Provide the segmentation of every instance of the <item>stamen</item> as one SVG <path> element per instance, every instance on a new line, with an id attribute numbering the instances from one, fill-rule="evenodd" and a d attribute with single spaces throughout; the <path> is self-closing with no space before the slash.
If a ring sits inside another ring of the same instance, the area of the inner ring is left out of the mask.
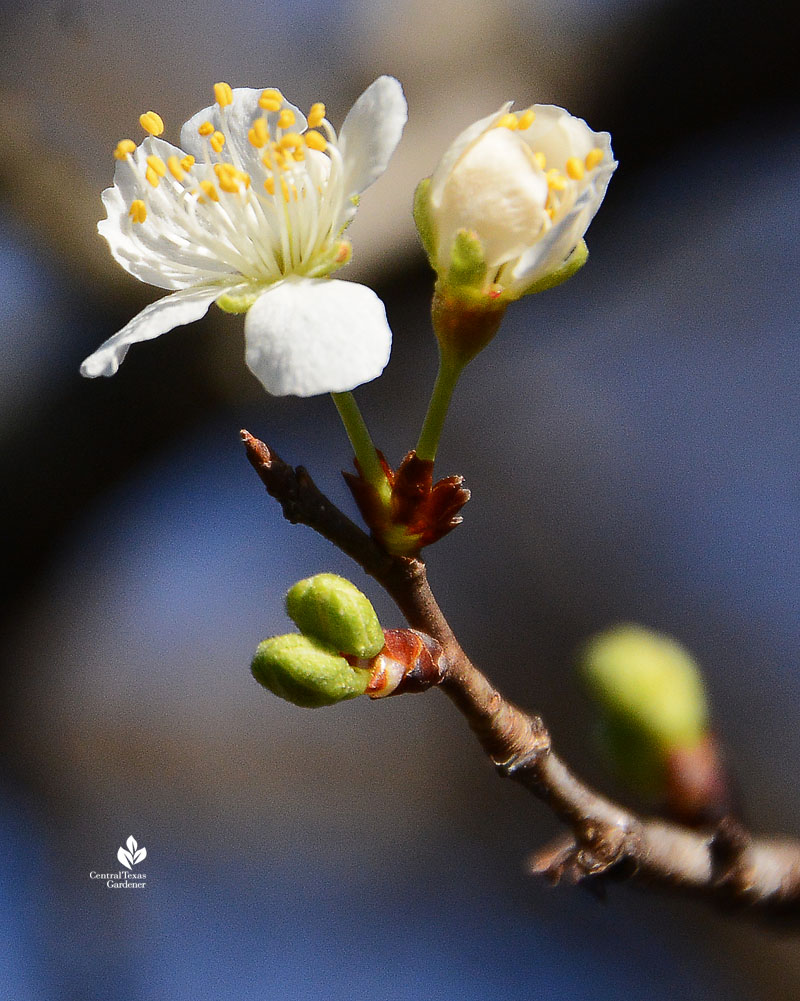
<path id="1" fill-rule="evenodd" d="M 210 144 L 215 153 L 220 153 L 225 144 L 226 139 L 223 133 L 219 131 L 215 131 L 210 139 Z"/>
<path id="2" fill-rule="evenodd" d="M 231 87 L 227 83 L 221 82 L 214 85 L 214 93 L 217 104 L 222 108 L 231 105 L 233 102 L 233 92 Z"/>
<path id="3" fill-rule="evenodd" d="M 527 130 L 533 123 L 535 119 L 535 112 L 529 108 L 519 117 L 518 127 L 520 131 Z"/>
<path id="4" fill-rule="evenodd" d="M 219 201 L 219 196 L 213 183 L 207 180 L 200 181 L 200 187 L 203 191 L 212 201 L 217 202 Z"/>
<path id="5" fill-rule="evenodd" d="M 214 170 L 218 179 L 219 187 L 224 191 L 231 193 L 239 193 L 240 184 L 244 184 L 245 187 L 249 187 L 251 182 L 249 175 L 238 170 L 233 164 L 226 163 L 214 164 Z"/>
<path id="6" fill-rule="evenodd" d="M 585 159 L 586 169 L 591 170 L 598 166 L 603 159 L 603 151 L 599 148 L 593 148 L 587 155 Z"/>
<path id="7" fill-rule="evenodd" d="M 293 155 L 293 159 L 297 162 L 301 162 L 305 160 L 305 150 L 301 147 L 294 151 Z"/>
<path id="8" fill-rule="evenodd" d="M 150 134 L 156 136 L 160 136 L 164 131 L 164 125 L 163 121 L 159 115 L 152 111 L 148 111 L 140 116 L 139 121 L 142 128 Z"/>
<path id="9" fill-rule="evenodd" d="M 305 133 L 303 137 L 306 145 L 310 148 L 321 152 L 325 152 L 327 145 L 327 141 L 320 132 L 314 130 L 310 130 Z M 308 121 L 311 121 L 310 116 Z"/>
<path id="10" fill-rule="evenodd" d="M 135 199 L 131 204 L 129 211 L 129 215 L 134 223 L 142 223 L 146 220 L 147 212 L 145 202 L 139 199 Z"/>
<path id="11" fill-rule="evenodd" d="M 279 140 L 279 145 L 281 149 L 297 149 L 303 145 L 303 137 L 297 133 L 286 132 Z"/>
<path id="12" fill-rule="evenodd" d="M 192 155 L 188 154 L 180 160 L 180 164 L 183 169 L 187 171 L 191 170 L 195 162 L 195 159 Z"/>
<path id="13" fill-rule="evenodd" d="M 274 195 L 275 191 L 275 186 L 274 177 L 270 175 L 264 182 L 264 186 L 267 191 L 270 195 Z"/>
<path id="14" fill-rule="evenodd" d="M 149 169 L 150 168 L 160 177 L 166 176 L 167 168 L 162 159 L 155 155 L 149 155 L 146 160 Z"/>
<path id="15" fill-rule="evenodd" d="M 147 181 L 151 186 L 156 187 L 160 184 L 160 177 L 157 171 L 151 166 L 147 166 L 145 173 L 145 177 Z"/>
<path id="16" fill-rule="evenodd" d="M 585 171 L 584 168 L 584 163 L 577 157 L 569 157 L 566 162 L 566 172 L 569 177 L 574 180 L 579 180 L 583 179 Z"/>
<path id="17" fill-rule="evenodd" d="M 566 178 L 564 176 L 558 169 L 554 168 L 548 170 L 546 175 L 547 177 L 548 186 L 551 190 L 559 192 L 565 190 L 567 186 Z"/>
<path id="18" fill-rule="evenodd" d="M 540 169 L 545 170 L 546 166 L 546 158 L 545 154 L 540 151 L 533 152 L 533 157 Z"/>
<path id="19" fill-rule="evenodd" d="M 326 113 L 326 108 L 324 103 L 318 102 L 312 105 L 307 118 L 309 127 L 313 129 L 321 125 Z"/>
<path id="20" fill-rule="evenodd" d="M 184 180 L 184 171 L 181 162 L 177 156 L 173 155 L 168 157 L 167 164 L 169 171 L 176 180 L 180 182 Z"/>
<path id="21" fill-rule="evenodd" d="M 263 91 L 259 100 L 259 105 L 262 109 L 273 112 L 280 110 L 283 100 L 283 96 L 279 90 L 272 88 L 268 88 Z"/>
<path id="22" fill-rule="evenodd" d="M 288 185 L 284 177 L 280 177 L 280 183 L 281 189 L 284 201 L 288 203 L 290 199 L 290 195 Z"/>
<path id="23" fill-rule="evenodd" d="M 204 121 L 198 128 L 198 134 L 203 137 L 212 135 L 214 132 L 214 125 L 209 121 Z"/>
<path id="24" fill-rule="evenodd" d="M 248 138 L 251 144 L 256 148 L 263 148 L 269 140 L 269 134 L 267 122 L 265 118 L 262 117 L 255 120 L 248 132 Z"/>
<path id="25" fill-rule="evenodd" d="M 116 159 L 121 160 L 126 159 L 129 154 L 135 151 L 136 145 L 131 139 L 123 139 L 118 142 L 113 154 Z"/>
<path id="26" fill-rule="evenodd" d="M 288 128 L 295 124 L 296 119 L 294 112 L 290 109 L 284 108 L 279 115 L 277 124 L 279 128 L 284 129 Z"/>
<path id="27" fill-rule="evenodd" d="M 510 130 L 516 130 L 519 126 L 519 122 L 516 114 L 510 112 L 501 116 L 495 123 L 494 127 L 499 128 L 506 128 Z"/>

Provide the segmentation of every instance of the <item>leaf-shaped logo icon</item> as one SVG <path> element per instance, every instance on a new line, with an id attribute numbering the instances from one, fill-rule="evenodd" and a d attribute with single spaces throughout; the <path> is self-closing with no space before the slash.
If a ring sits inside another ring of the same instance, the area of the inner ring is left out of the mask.
<path id="1" fill-rule="evenodd" d="M 133 870 L 135 866 L 146 858 L 147 854 L 146 848 L 139 849 L 137 842 L 131 835 L 126 842 L 126 848 L 120 847 L 117 853 L 117 858 L 126 870 Z"/>

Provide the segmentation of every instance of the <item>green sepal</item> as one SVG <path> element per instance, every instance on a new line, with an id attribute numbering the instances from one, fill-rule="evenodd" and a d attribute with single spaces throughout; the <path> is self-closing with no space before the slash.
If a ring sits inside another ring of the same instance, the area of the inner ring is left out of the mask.
<path id="1" fill-rule="evenodd" d="M 288 614 L 304 634 L 313 637 L 338 652 L 366 658 L 374 657 L 384 647 L 384 633 L 373 607 L 368 598 L 346 579 L 330 573 L 323 573 L 296 583 L 287 593 L 286 606 Z"/>
<path id="2" fill-rule="evenodd" d="M 519 297 L 548 290 L 566 281 L 582 268 L 588 259 L 588 249 L 586 242 L 582 239 L 560 267 L 534 282 L 530 286 L 526 287 Z"/>
<path id="3" fill-rule="evenodd" d="M 239 314 L 246 313 L 265 290 L 268 286 L 261 286 L 245 291 L 232 293 L 228 292 L 222 294 L 215 301 L 216 305 L 224 312 L 232 314 Z"/>
<path id="4" fill-rule="evenodd" d="M 614 728 L 627 734 L 629 743 L 634 738 L 663 756 L 676 749 L 695 747 L 706 736 L 708 729 L 708 710 L 704 684 L 699 668 L 687 651 L 671 638 L 634 625 L 624 625 L 599 635 L 586 644 L 581 660 L 582 675 L 590 693 L 597 702 L 606 721 Z"/>
<path id="5" fill-rule="evenodd" d="M 431 178 L 427 177 L 418 184 L 414 195 L 413 216 L 420 239 L 431 264 L 435 269 L 436 257 L 436 233 L 430 209 L 429 191 Z"/>
<path id="6" fill-rule="evenodd" d="M 253 658 L 251 668 L 254 678 L 277 696 L 300 707 L 315 708 L 334 704 L 363 694 L 371 676 L 371 671 L 351 667 L 343 657 L 313 638 L 299 634 L 270 637 L 260 643 Z"/>
<path id="7" fill-rule="evenodd" d="M 453 288 L 455 292 L 462 288 L 477 291 L 482 290 L 486 278 L 487 266 L 483 246 L 477 234 L 466 229 L 460 229 L 456 235 L 451 248 L 449 266 L 443 280 L 444 288 Z"/>

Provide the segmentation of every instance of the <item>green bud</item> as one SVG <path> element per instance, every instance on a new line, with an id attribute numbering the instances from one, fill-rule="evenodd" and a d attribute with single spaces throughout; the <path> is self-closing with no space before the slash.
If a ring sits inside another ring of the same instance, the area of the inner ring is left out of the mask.
<path id="1" fill-rule="evenodd" d="M 304 634 L 311 636 L 338 652 L 366 658 L 374 657 L 384 647 L 384 634 L 374 609 L 367 597 L 346 579 L 333 574 L 325 573 L 297 582 L 289 591 L 286 598 L 287 613 Z"/>
<path id="2" fill-rule="evenodd" d="M 674 750 L 694 748 L 705 738 L 708 728 L 708 709 L 703 681 L 698 667 L 690 655 L 673 639 L 634 625 L 623 625 L 597 636 L 585 646 L 581 659 L 582 674 L 590 693 L 601 708 L 605 741 L 621 774 L 639 787 L 658 785 L 668 755 Z"/>
<path id="3" fill-rule="evenodd" d="M 292 634 L 268 638 L 259 644 L 251 665 L 253 675 L 258 682 L 278 696 L 298 706 L 312 708 L 334 704 L 363 694 L 371 676 L 371 671 L 351 667 L 343 657 L 312 638 L 299 634 Z"/>
<path id="4" fill-rule="evenodd" d="M 446 277 L 447 286 L 462 286 L 466 289 L 474 289 L 476 293 L 482 291 L 487 272 L 487 266 L 483 246 L 477 234 L 462 228 L 456 235 L 451 250 L 450 264 Z"/>
<path id="5" fill-rule="evenodd" d="M 429 177 L 423 179 L 416 188 L 414 197 L 413 216 L 421 241 L 431 264 L 435 268 L 436 246 L 436 239 L 435 230 L 430 210 L 429 191 L 431 179 Z"/>

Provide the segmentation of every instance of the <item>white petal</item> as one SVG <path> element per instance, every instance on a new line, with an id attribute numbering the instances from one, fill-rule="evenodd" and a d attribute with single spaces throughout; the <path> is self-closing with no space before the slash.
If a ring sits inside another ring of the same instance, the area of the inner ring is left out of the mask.
<path id="1" fill-rule="evenodd" d="M 407 118 L 407 104 L 400 84 L 395 78 L 384 75 L 375 80 L 359 97 L 347 115 L 340 132 L 339 143 L 345 167 L 344 192 L 348 196 L 360 193 L 373 183 L 385 170 L 392 155 L 400 140 Z"/>
<path id="2" fill-rule="evenodd" d="M 84 377 L 110 376 L 116 373 L 131 344 L 155 338 L 177 326 L 191 322 L 204 316 L 212 302 L 231 286 L 207 286 L 177 291 L 149 305 L 136 316 L 121 330 L 109 339 L 82 363 L 80 371 Z"/>
<path id="3" fill-rule="evenodd" d="M 293 277 L 274 285 L 261 295 L 248 312 L 245 321 L 246 363 L 270 394 L 306 397 L 327 392 L 345 392 L 379 376 L 389 359 L 391 336 L 383 304 L 376 294 L 365 286 L 345 281 Z"/>
<path id="4" fill-rule="evenodd" d="M 181 146 L 201 163 L 208 158 L 211 162 L 233 162 L 235 166 L 257 177 L 263 176 L 263 167 L 260 162 L 263 151 L 258 150 L 249 142 L 248 133 L 255 119 L 262 117 L 267 119 L 271 136 L 275 137 L 279 112 L 265 112 L 258 103 L 264 88 L 235 88 L 233 92 L 233 103 L 223 109 L 216 103 L 199 111 L 184 124 L 181 130 Z M 207 121 L 211 122 L 215 130 L 222 132 L 227 141 L 218 155 L 212 150 L 208 137 L 201 137 L 198 132 L 200 125 Z M 296 120 L 290 131 L 302 132 L 306 130 L 307 120 L 300 109 L 284 100 L 280 109 L 292 110 Z"/>
<path id="5" fill-rule="evenodd" d="M 445 152 L 431 177 L 430 196 L 431 203 L 435 209 L 440 203 L 443 189 L 453 168 L 466 149 L 486 131 L 490 128 L 499 117 L 508 112 L 513 102 L 507 102 L 497 111 L 474 123 L 457 136 Z"/>

